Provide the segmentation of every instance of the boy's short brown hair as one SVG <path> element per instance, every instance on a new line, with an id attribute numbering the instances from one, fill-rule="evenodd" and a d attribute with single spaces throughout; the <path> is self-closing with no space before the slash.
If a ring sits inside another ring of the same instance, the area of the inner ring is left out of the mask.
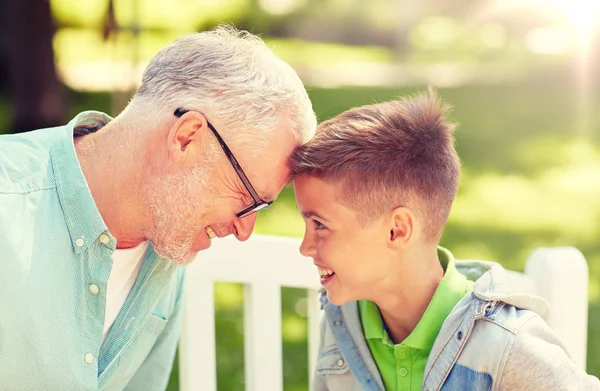
<path id="1" fill-rule="evenodd" d="M 339 200 L 356 211 L 363 225 L 400 206 L 404 206 L 410 209 L 422 219 L 426 237 L 433 241 L 439 241 L 450 211 L 458 187 L 460 171 L 460 162 L 455 150 L 453 133 L 455 126 L 447 121 L 446 116 L 449 106 L 440 101 L 433 91 L 410 99 L 404 99 L 354 108 L 320 124 L 316 135 L 307 143 L 297 148 L 290 158 L 290 168 L 292 177 L 305 174 L 336 182 L 341 186 Z"/>

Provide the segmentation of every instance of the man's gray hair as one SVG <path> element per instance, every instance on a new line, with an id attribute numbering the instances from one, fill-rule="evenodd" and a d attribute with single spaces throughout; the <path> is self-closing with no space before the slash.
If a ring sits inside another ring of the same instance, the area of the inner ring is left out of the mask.
<path id="1" fill-rule="evenodd" d="M 315 134 L 316 118 L 304 86 L 295 71 L 286 63 L 277 57 L 260 38 L 246 31 L 239 31 L 229 26 L 220 26 L 216 29 L 182 37 L 160 50 L 150 62 L 143 75 L 142 83 L 133 100 L 133 105 L 141 101 L 161 111 L 161 116 L 180 107 L 201 112 L 221 132 L 227 134 L 227 140 L 239 138 L 240 133 L 266 134 L 281 126 L 289 128 L 301 145 Z"/>

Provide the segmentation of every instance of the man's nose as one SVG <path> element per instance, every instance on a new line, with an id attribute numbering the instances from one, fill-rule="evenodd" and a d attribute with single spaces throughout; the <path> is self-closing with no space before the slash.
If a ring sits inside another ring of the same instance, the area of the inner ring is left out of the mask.
<path id="1" fill-rule="evenodd" d="M 239 241 L 246 241 L 251 235 L 254 228 L 257 216 L 257 212 L 253 214 L 242 218 L 236 218 L 233 222 L 235 229 L 233 233 Z"/>

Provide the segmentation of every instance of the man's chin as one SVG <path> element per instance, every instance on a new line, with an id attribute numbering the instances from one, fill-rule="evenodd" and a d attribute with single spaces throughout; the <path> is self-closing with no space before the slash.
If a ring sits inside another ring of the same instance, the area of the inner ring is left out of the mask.
<path id="1" fill-rule="evenodd" d="M 187 265 L 193 261 L 196 257 L 200 251 L 204 250 L 209 248 L 211 244 L 209 240 L 208 245 L 204 244 L 199 247 L 193 246 L 188 253 L 182 257 L 178 257 L 177 259 L 173 258 L 169 258 L 178 265 L 182 265 L 183 266 Z"/>
<path id="2" fill-rule="evenodd" d="M 161 257 L 164 258 L 169 259 L 178 265 L 186 265 L 192 262 L 196 256 L 199 250 L 194 251 L 191 246 L 185 246 L 188 247 L 184 250 L 174 251 L 170 249 L 166 249 L 158 245 L 154 247 L 154 251 Z"/>
<path id="3" fill-rule="evenodd" d="M 189 256 L 178 259 L 173 259 L 171 258 L 174 263 L 180 266 L 185 266 L 191 263 L 195 258 L 197 254 L 198 253 L 194 253 L 190 255 Z"/>

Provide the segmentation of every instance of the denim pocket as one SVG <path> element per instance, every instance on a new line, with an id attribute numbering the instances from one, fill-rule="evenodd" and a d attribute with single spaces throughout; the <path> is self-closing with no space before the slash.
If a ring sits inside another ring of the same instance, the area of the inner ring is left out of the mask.
<path id="1" fill-rule="evenodd" d="M 348 372 L 348 367 L 346 361 L 343 357 L 336 344 L 333 344 L 324 348 L 320 351 L 319 356 L 317 360 L 316 367 L 317 374 L 342 374 Z"/>
<path id="2" fill-rule="evenodd" d="M 448 377 L 443 384 L 441 388 L 442 391 L 490 391 L 493 386 L 493 379 L 491 375 L 485 372 L 480 372 L 468 367 L 457 364 L 455 364 Z"/>

